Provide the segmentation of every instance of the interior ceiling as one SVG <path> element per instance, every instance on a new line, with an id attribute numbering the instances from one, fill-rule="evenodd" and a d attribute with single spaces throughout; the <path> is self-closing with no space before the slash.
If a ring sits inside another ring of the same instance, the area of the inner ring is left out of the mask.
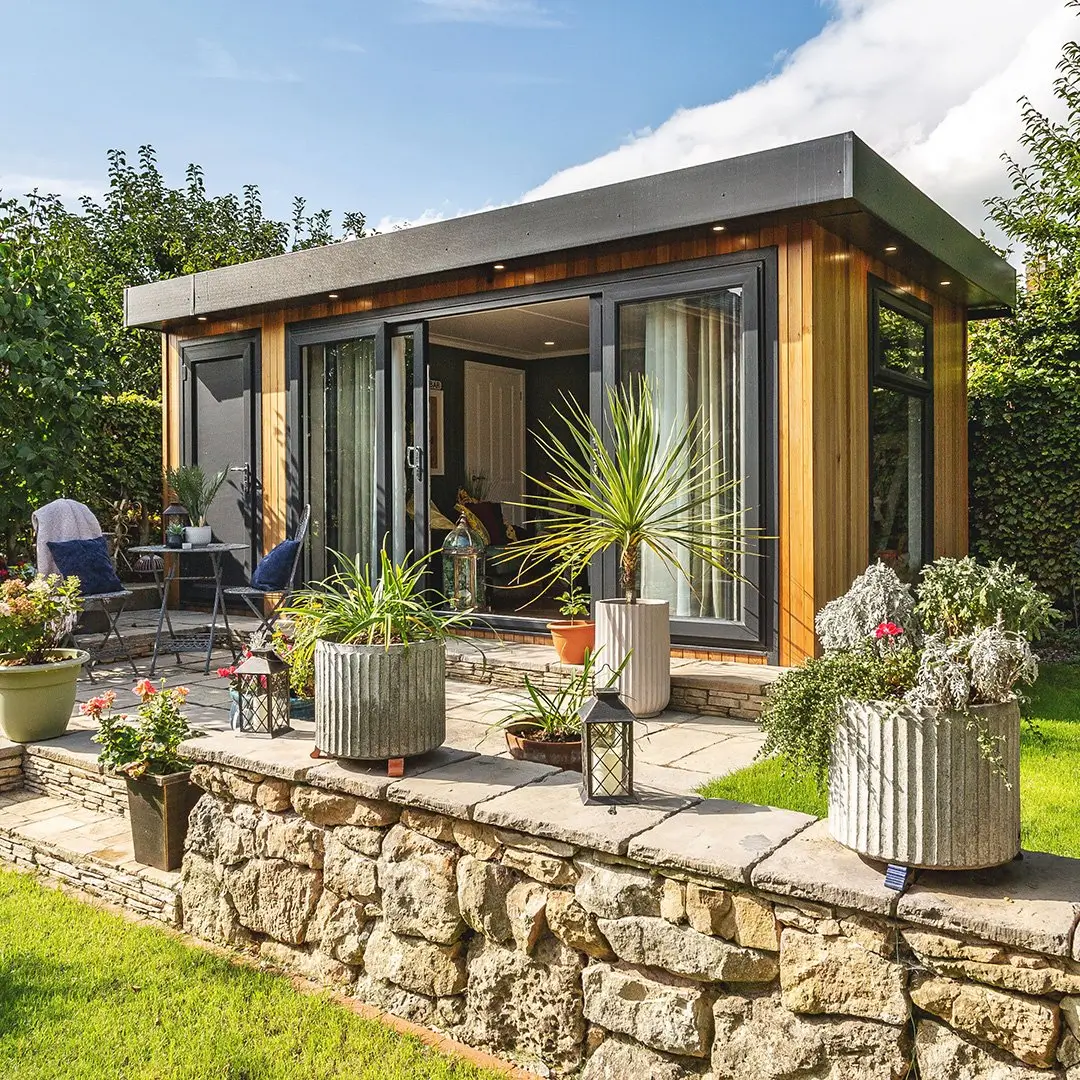
<path id="1" fill-rule="evenodd" d="M 559 356 L 588 354 L 589 348 L 589 301 L 587 297 L 510 307 L 431 320 L 429 326 L 429 337 L 432 342 L 462 349 L 495 354 L 523 360 Z"/>

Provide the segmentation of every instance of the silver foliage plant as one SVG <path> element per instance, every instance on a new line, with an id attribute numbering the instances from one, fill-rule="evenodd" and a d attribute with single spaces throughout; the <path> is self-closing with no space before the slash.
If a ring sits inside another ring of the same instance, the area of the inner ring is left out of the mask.
<path id="1" fill-rule="evenodd" d="M 858 650 L 871 640 L 877 627 L 886 622 L 894 622 L 909 633 L 912 626 L 915 598 L 910 587 L 901 581 L 893 569 L 879 560 L 856 578 L 846 593 L 825 605 L 815 616 L 815 629 L 823 648 L 826 652 Z"/>

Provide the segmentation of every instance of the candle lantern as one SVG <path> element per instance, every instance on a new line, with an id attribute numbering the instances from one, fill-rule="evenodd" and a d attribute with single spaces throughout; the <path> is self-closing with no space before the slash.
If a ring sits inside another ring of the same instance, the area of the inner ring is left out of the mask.
<path id="1" fill-rule="evenodd" d="M 444 590 L 450 605 L 455 611 L 480 610 L 484 607 L 486 592 L 485 548 L 480 538 L 469 528 L 463 514 L 454 529 L 449 533 L 442 547 L 444 570 Z"/>
<path id="2" fill-rule="evenodd" d="M 242 734 L 273 738 L 290 730 L 289 721 L 290 691 L 288 665 L 270 648 L 256 650 L 237 667 L 235 672 L 239 717 L 238 729 Z"/>
<path id="3" fill-rule="evenodd" d="M 635 801 L 633 782 L 633 714 L 621 701 L 619 692 L 616 688 L 596 689 L 595 696 L 585 703 L 580 712 L 582 724 L 582 801 L 587 804 L 612 804 Z"/>
<path id="4" fill-rule="evenodd" d="M 162 513 L 162 522 L 164 541 L 167 547 L 182 547 L 182 536 L 183 529 L 190 523 L 187 508 L 176 502 L 172 502 Z"/>

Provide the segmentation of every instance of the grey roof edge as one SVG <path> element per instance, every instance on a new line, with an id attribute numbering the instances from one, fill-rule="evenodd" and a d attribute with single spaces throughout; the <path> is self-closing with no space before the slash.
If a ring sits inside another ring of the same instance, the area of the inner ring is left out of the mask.
<path id="1" fill-rule="evenodd" d="M 164 321 L 211 315 L 254 306 L 281 304 L 324 294 L 433 275 L 693 227 L 815 207 L 836 207 L 860 201 L 860 192 L 873 201 L 870 211 L 950 265 L 955 260 L 941 252 L 942 240 L 958 246 L 967 264 L 980 274 L 979 284 L 998 282 L 998 288 L 986 290 L 1006 305 L 1015 294 L 1015 272 L 861 141 L 849 132 L 686 168 L 454 218 L 416 227 L 125 289 L 125 325 L 158 328 Z M 1005 271 L 984 264 L 975 248 L 983 248 Z M 889 218 L 889 200 L 894 191 L 903 206 Z M 865 182 L 859 176 L 860 168 L 869 171 Z"/>
<path id="2" fill-rule="evenodd" d="M 915 243 L 951 266 L 955 271 L 994 299 L 1000 307 L 1012 308 L 1016 303 L 1017 275 L 1015 269 L 997 254 L 981 239 L 941 207 L 855 134 L 851 134 L 853 189 L 852 198 L 869 212 L 895 229 L 900 236 Z"/>

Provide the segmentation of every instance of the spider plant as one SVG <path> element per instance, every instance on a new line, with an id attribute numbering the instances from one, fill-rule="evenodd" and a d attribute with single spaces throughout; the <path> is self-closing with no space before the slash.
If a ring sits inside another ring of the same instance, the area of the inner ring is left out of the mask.
<path id="1" fill-rule="evenodd" d="M 744 549 L 740 510 L 716 514 L 712 508 L 738 487 L 738 480 L 716 479 L 707 427 L 700 411 L 685 426 L 664 432 L 647 379 L 608 392 L 607 404 L 611 438 L 609 444 L 593 420 L 577 401 L 565 395 L 557 417 L 568 433 L 561 438 L 545 423 L 536 439 L 553 466 L 547 479 L 528 478 L 538 493 L 521 505 L 546 516 L 544 529 L 537 536 L 511 545 L 505 557 L 524 556 L 523 569 L 537 570 L 543 580 L 554 576 L 545 563 L 588 565 L 594 557 L 614 546 L 619 552 L 621 592 L 629 604 L 639 600 L 638 573 L 642 549 L 647 549 L 672 571 L 684 575 L 687 561 L 699 561 L 737 578 L 736 557 Z"/>
<path id="2" fill-rule="evenodd" d="M 377 583 L 371 584 L 367 565 L 357 556 L 352 559 L 335 552 L 338 568 L 332 575 L 300 592 L 282 612 L 295 626 L 295 649 L 303 656 L 320 639 L 338 643 L 375 646 L 408 645 L 419 641 L 443 640 L 455 636 L 455 630 L 469 621 L 471 612 L 439 610 L 440 596 L 422 588 L 428 556 L 414 561 L 410 556 L 396 564 L 384 549 L 380 554 L 380 568 Z"/>
<path id="3" fill-rule="evenodd" d="M 167 482 L 179 501 L 187 511 L 194 526 L 205 526 L 207 513 L 211 504 L 224 484 L 229 472 L 229 465 L 213 475 L 207 475 L 199 465 L 192 465 L 169 469 L 166 476 Z"/>

